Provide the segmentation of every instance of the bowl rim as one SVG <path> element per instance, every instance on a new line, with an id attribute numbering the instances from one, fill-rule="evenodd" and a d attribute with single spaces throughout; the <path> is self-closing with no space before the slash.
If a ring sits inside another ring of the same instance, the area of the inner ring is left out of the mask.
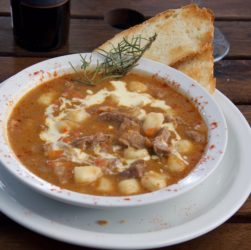
<path id="1" fill-rule="evenodd" d="M 7 130 L 6 125 L 12 110 L 18 100 L 33 88 L 55 77 L 52 72 L 57 72 L 60 76 L 73 71 L 68 62 L 79 63 L 80 58 L 78 54 L 72 54 L 49 59 L 33 65 L 21 71 L 3 82 L 0 86 L 0 163 L 13 175 L 30 187 L 43 194 L 54 199 L 67 203 L 87 207 L 127 207 L 145 205 L 167 200 L 182 194 L 190 190 L 204 181 L 217 167 L 222 159 L 226 149 L 228 133 L 227 125 L 223 114 L 220 108 L 212 96 L 194 80 L 181 72 L 164 64 L 143 58 L 139 62 L 134 70 L 143 70 L 151 74 L 158 74 L 162 79 L 171 80 L 172 87 L 186 96 L 194 103 L 206 122 L 208 127 L 209 142 L 205 151 L 203 158 L 188 175 L 176 184 L 170 185 L 163 189 L 148 193 L 128 196 L 97 196 L 75 192 L 58 187 L 42 179 L 34 174 L 17 159 L 8 142 Z M 91 53 L 80 53 L 90 58 L 90 55 L 94 61 L 101 59 L 98 55 Z M 10 92 L 9 87 L 14 91 L 14 86 L 20 89 L 16 91 L 9 99 L 6 93 Z M 23 85 L 17 83 L 23 78 L 29 81 Z M 210 150 L 210 143 L 218 149 Z M 1 117 L 5 112 L 6 118 Z M 203 172 L 202 176 L 196 176 Z M 180 184 L 185 182 L 184 187 Z M 213 112 L 208 112 L 211 108 Z M 192 176 L 196 180 L 191 180 Z"/>

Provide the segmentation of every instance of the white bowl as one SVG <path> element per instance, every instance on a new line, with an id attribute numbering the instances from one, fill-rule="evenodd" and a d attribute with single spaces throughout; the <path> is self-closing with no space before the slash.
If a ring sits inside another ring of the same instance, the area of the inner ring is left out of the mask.
<path id="1" fill-rule="evenodd" d="M 111 197 L 97 196 L 79 193 L 63 189 L 49 183 L 33 174 L 17 159 L 9 144 L 7 134 L 7 122 L 12 109 L 21 97 L 33 88 L 46 81 L 58 76 L 73 72 L 69 62 L 76 66 L 80 63 L 79 53 L 50 59 L 34 65 L 22 71 L 10 78 L 0 85 L 0 159 L 3 166 L 15 176 L 24 183 L 43 194 L 52 198 L 68 203 L 82 206 L 97 207 L 115 207 L 136 206 L 149 204 L 170 199 L 183 193 L 193 188 L 204 181 L 216 168 L 219 164 L 224 154 L 227 142 L 227 127 L 225 119 L 219 107 L 212 96 L 197 83 L 186 75 L 166 65 L 142 58 L 135 70 L 143 70 L 151 74 L 156 74 L 162 78 L 167 79 L 176 90 L 186 95 L 196 106 L 203 117 L 209 129 L 207 148 L 202 158 L 189 175 L 177 183 L 160 190 L 154 192 L 133 196 Z M 97 60 L 97 55 L 92 55 L 93 61 Z M 90 54 L 85 55 L 90 56 Z"/>

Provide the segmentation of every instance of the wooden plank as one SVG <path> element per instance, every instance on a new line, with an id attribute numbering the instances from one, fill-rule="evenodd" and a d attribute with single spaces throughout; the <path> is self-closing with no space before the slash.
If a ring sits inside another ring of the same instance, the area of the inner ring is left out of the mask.
<path id="1" fill-rule="evenodd" d="M 249 216 L 251 219 L 251 195 L 247 200 L 235 215 L 238 216 Z M 249 111 L 251 114 L 251 109 Z"/>
<path id="2" fill-rule="evenodd" d="M 10 1 L 6 0 L 0 0 L 0 15 L 9 15 L 10 13 Z"/>
<path id="3" fill-rule="evenodd" d="M 100 0 L 71 0 L 71 13 L 73 17 L 79 17 L 102 18 L 104 14 L 108 11 L 112 9 L 119 8 L 130 8 L 138 11 L 148 17 L 165 10 L 171 8 L 179 8 L 184 5 L 194 2 L 190 0 L 178 0 L 174 1 L 158 0 L 119 0 L 121 1 L 113 0 L 102 0 L 102 4 Z M 212 0 L 214 1 L 207 0 L 202 1 L 194 1 L 195 2 L 200 2 L 202 6 L 204 6 L 213 10 L 217 19 L 226 19 L 231 20 L 236 19 L 240 19 L 244 20 L 251 19 L 250 4 L 250 0 L 242 0 L 241 3 L 237 0 L 228 0 L 222 1 Z M 0 15 L 10 15 L 9 0 L 0 0 Z"/>
<path id="4" fill-rule="evenodd" d="M 198 250 L 204 249 L 202 250 L 222 250 L 220 249 L 234 250 L 238 249 L 245 250 L 251 250 L 251 223 L 225 223 L 216 229 L 210 232 L 205 235 L 181 244 L 175 246 L 162 248 L 167 250 L 185 250 L 189 249 Z M 32 232 L 20 226 L 15 223 L 10 221 L 9 225 L 0 226 L 0 243 L 1 249 L 8 250 L 34 250 L 32 249 L 40 250 L 48 249 L 48 245 L 52 249 L 70 250 L 91 249 L 89 248 L 83 248 L 59 242 L 42 236 Z"/>
<path id="5" fill-rule="evenodd" d="M 215 64 L 215 74 L 217 78 L 217 88 L 230 98 L 234 102 L 237 104 L 251 104 L 251 60 L 224 60 Z M 0 64 L 5 66 L 0 68 L 0 83 L 6 79 L 21 70 L 33 64 L 44 60 L 44 58 L 31 58 L 15 57 L 17 58 L 9 57 L 0 57 Z M 251 119 L 251 114 L 249 114 L 247 119 Z"/>
<path id="6" fill-rule="evenodd" d="M 241 104 L 242 103 L 251 103 L 251 60 L 223 60 L 215 64 L 215 74 L 217 81 L 217 88 L 230 98 L 233 102 Z"/>
<path id="7" fill-rule="evenodd" d="M 15 58 L 11 57 L 0 57 L 0 64 L 4 65 L 4 67 L 0 67 L 0 82 L 4 81 L 5 80 L 23 69 L 41 61 L 47 59 L 45 58 L 38 58 L 26 57 L 28 58 L 18 57 Z"/>
<path id="8" fill-rule="evenodd" d="M 251 105 L 237 105 L 238 108 L 242 113 L 249 123 L 250 127 L 251 125 Z M 250 204 L 249 208 L 250 206 L 250 213 L 251 211 L 251 199 L 249 204 Z"/>
<path id="9" fill-rule="evenodd" d="M 238 0 L 228 0 L 222 1 L 212 0 L 214 1 L 206 0 L 202 1 L 180 0 L 173 1 L 159 0 L 120 0 L 121 1 L 113 0 L 103 0 L 101 5 L 99 0 L 94 0 L 90 1 L 86 0 L 72 0 L 72 15 L 75 16 L 102 16 L 108 11 L 112 9 L 121 8 L 130 8 L 138 11 L 148 17 L 152 16 L 167 9 L 174 8 L 179 8 L 184 5 L 194 2 L 200 3 L 203 6 L 211 9 L 214 11 L 216 18 L 233 20 L 231 19 L 251 19 L 250 4 L 250 0 L 242 0 L 241 5 Z"/>
<path id="10" fill-rule="evenodd" d="M 76 53 L 90 51 L 94 49 L 121 30 L 114 28 L 107 24 L 103 20 L 83 19 L 71 19 L 69 44 L 57 50 L 49 52 L 30 52 L 23 49 L 16 45 L 14 41 L 11 26 L 11 22 L 10 17 L 0 17 L 0 55 L 27 56 L 37 56 L 48 57 L 72 53 Z M 230 57 L 242 57 L 251 58 L 251 48 L 250 44 L 251 26 L 251 22 L 226 22 L 220 21 L 216 23 L 226 35 L 231 45 L 231 48 L 229 54 Z"/>
<path id="11" fill-rule="evenodd" d="M 0 41 L 0 53 L 3 54 L 3 53 L 13 55 L 45 56 L 60 55 L 68 53 L 74 53 L 82 51 L 90 51 L 105 41 L 120 30 L 111 27 L 102 20 L 88 20 L 84 19 L 78 20 L 73 19 L 71 22 L 71 28 L 69 44 L 58 50 L 50 52 L 39 53 L 29 52 L 21 48 L 14 43 L 13 38 L 10 22 L 11 22 L 9 17 L 0 17 L 0 37 L 2 38 Z M 218 26 L 221 27 L 223 32 L 226 33 L 231 45 L 229 56 L 251 56 L 251 47 L 248 46 L 250 42 L 251 22 L 231 22 L 231 26 L 228 22 L 217 22 Z"/>
<path id="12" fill-rule="evenodd" d="M 230 45 L 230 49 L 229 53 L 227 57 L 232 59 L 233 58 L 250 58 L 251 56 L 251 22 L 233 21 L 229 22 L 225 21 L 220 21 L 215 23 L 215 24 L 224 34 L 227 40 L 229 41 Z"/>
<path id="13" fill-rule="evenodd" d="M 11 26 L 11 22 L 10 17 L 0 17 L 0 55 L 30 56 L 37 56 L 48 57 L 62 55 L 70 53 L 77 53 L 82 52 L 91 51 L 105 41 L 115 34 L 117 30 L 105 24 L 103 20 L 88 20 L 84 19 L 78 20 L 75 19 L 71 20 L 71 26 L 70 30 L 69 43 L 61 48 L 50 52 L 31 52 L 24 49 L 15 44 L 12 32 Z"/>

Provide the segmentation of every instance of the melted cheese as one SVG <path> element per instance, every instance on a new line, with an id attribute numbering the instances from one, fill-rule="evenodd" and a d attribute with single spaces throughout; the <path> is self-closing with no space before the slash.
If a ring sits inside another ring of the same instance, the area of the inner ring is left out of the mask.
<path id="1" fill-rule="evenodd" d="M 62 133 L 61 133 L 58 128 L 58 123 L 60 122 L 62 115 L 56 116 L 52 115 L 54 114 L 54 111 L 57 106 L 53 104 L 49 106 L 48 106 L 45 112 L 46 119 L 45 120 L 45 124 L 47 128 L 48 129 L 46 129 L 40 133 L 40 138 L 47 143 L 52 143 L 56 142 L 61 138 L 63 138 L 67 135 Z"/>
<path id="2" fill-rule="evenodd" d="M 172 150 L 171 148 L 171 153 L 181 160 L 187 165 L 189 164 L 176 149 L 175 143 L 176 144 L 179 140 L 180 142 L 181 138 L 177 131 L 176 130 L 173 123 L 171 122 L 167 123 L 162 124 L 162 127 L 165 127 L 170 131 L 174 133 L 176 138 L 171 140 Z"/>
<path id="3" fill-rule="evenodd" d="M 166 105 L 165 101 L 153 98 L 152 96 L 146 93 L 141 93 L 128 91 L 126 87 L 126 83 L 122 81 L 111 81 L 111 83 L 115 89 L 115 90 L 111 92 L 118 98 L 118 104 L 124 106 L 131 107 L 140 106 L 144 106 L 148 104 L 153 107 L 157 107 L 163 109 L 164 111 L 171 108 L 169 107 L 171 106 Z"/>
<path id="4" fill-rule="evenodd" d="M 167 105 L 166 104 L 164 100 L 154 100 L 151 104 L 150 106 L 152 107 L 159 108 L 165 111 L 170 109 L 171 107 Z"/>
<path id="5" fill-rule="evenodd" d="M 85 91 L 87 92 L 86 93 L 91 95 L 92 93 L 93 95 L 93 91 L 89 89 Z"/>
<path id="6" fill-rule="evenodd" d="M 134 92 L 132 92 L 128 91 L 126 87 L 126 83 L 122 81 L 111 81 L 111 83 L 115 89 L 116 90 L 112 91 L 113 95 L 117 97 L 118 101 L 118 105 L 123 106 L 129 107 L 144 106 L 150 103 L 152 99 L 151 95 Z"/>
<path id="7" fill-rule="evenodd" d="M 179 141 L 177 140 L 172 139 L 171 141 L 172 147 L 172 154 L 174 155 L 181 160 L 187 165 L 189 164 L 187 160 L 186 162 L 185 156 L 181 157 L 183 156 L 176 150 L 176 143 Z"/>
<path id="8" fill-rule="evenodd" d="M 175 128 L 173 123 L 171 122 L 167 123 L 163 123 L 161 127 L 163 127 L 161 128 L 165 127 L 170 131 L 172 131 L 175 135 L 177 140 L 181 140 L 181 138 L 179 134 L 177 132 Z"/>

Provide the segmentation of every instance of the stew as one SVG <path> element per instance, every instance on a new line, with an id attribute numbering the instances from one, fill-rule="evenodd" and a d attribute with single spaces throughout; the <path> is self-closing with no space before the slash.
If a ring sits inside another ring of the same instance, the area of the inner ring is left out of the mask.
<path id="1" fill-rule="evenodd" d="M 132 195 L 155 191 L 177 182 L 189 174 L 201 158 L 207 143 L 207 127 L 199 112 L 189 99 L 166 84 L 162 79 L 139 72 L 133 72 L 118 80 L 108 80 L 94 86 L 89 86 L 82 84 L 78 81 L 78 74 L 66 75 L 47 82 L 33 89 L 20 100 L 13 110 L 8 123 L 8 132 L 10 144 L 19 160 L 31 171 L 45 180 L 62 188 L 82 193 L 97 195 L 112 196 Z"/>

